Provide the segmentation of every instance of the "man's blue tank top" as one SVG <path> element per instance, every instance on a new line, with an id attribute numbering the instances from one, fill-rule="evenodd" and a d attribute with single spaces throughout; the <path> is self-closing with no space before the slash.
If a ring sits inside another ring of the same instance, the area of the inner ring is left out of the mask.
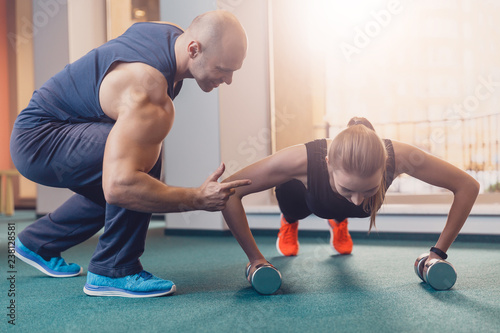
<path id="1" fill-rule="evenodd" d="M 38 125 L 50 122 L 65 122 L 70 123 L 114 121 L 105 115 L 100 105 L 99 96 L 99 90 L 102 80 L 112 64 L 116 62 L 140 62 L 152 66 L 163 74 L 168 83 L 168 94 L 172 100 L 177 96 L 182 85 L 182 81 L 177 84 L 174 90 L 174 79 L 176 71 L 175 44 L 176 38 L 184 32 L 174 25 L 160 23 L 142 22 L 133 25 L 122 35 L 91 51 L 78 60 L 68 65 L 61 71 L 49 80 L 39 89 L 35 91 L 29 104 L 19 115 L 15 123 L 15 128 L 32 128 Z"/>

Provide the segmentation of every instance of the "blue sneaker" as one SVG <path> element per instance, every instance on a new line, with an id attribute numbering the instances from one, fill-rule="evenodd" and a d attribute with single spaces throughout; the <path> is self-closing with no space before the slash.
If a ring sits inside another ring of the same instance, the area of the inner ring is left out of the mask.
<path id="1" fill-rule="evenodd" d="M 71 263 L 72 264 L 67 264 L 63 258 L 59 257 L 53 257 L 48 261 L 44 259 L 40 256 L 26 247 L 20 242 L 19 238 L 16 238 L 15 243 L 15 256 L 25 262 L 34 267 L 38 269 L 42 272 L 52 277 L 72 277 L 80 275 L 82 271 L 82 269 L 79 265 Z"/>
<path id="2" fill-rule="evenodd" d="M 119 278 L 112 278 L 95 274 L 91 272 L 87 272 L 87 282 L 83 289 L 86 294 L 92 296 L 111 296 L 137 298 L 152 297 L 162 296 L 174 293 L 176 290 L 175 284 L 171 281 L 161 279 L 144 270 L 137 274 L 127 276 Z"/>

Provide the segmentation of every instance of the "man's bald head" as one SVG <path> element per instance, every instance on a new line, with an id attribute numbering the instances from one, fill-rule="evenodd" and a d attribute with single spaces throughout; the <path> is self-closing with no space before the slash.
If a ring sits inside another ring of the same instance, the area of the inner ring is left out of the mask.
<path id="1" fill-rule="evenodd" d="M 202 90 L 206 92 L 211 91 L 222 83 L 231 84 L 234 72 L 240 69 L 246 56 L 247 46 L 247 37 L 244 29 L 236 17 L 232 14 L 223 10 L 216 10 L 199 15 L 176 41 L 176 57 L 178 69 L 176 78 L 180 79 L 187 78 L 194 78 Z"/>
<path id="2" fill-rule="evenodd" d="M 200 43 L 204 52 L 210 53 L 214 51 L 218 52 L 233 52 L 245 56 L 247 47 L 247 37 L 244 29 L 236 17 L 230 12 L 223 10 L 215 10 L 197 16 L 184 33 Z"/>

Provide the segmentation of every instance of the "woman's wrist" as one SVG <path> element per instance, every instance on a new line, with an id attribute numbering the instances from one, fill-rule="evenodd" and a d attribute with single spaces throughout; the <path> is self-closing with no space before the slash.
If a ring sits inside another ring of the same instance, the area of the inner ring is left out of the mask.
<path id="1" fill-rule="evenodd" d="M 446 260 L 448 256 L 445 252 L 440 249 L 436 247 L 431 247 L 430 252 L 432 252 L 436 254 L 441 258 L 444 260 Z"/>

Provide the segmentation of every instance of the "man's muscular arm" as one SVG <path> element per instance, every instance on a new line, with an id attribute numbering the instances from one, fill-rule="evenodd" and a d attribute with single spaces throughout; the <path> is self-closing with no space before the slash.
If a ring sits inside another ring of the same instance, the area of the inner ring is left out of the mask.
<path id="1" fill-rule="evenodd" d="M 136 211 L 164 213 L 194 210 L 200 209 L 213 211 L 223 209 L 227 200 L 234 192 L 234 187 L 248 184 L 250 181 L 241 181 L 230 184 L 221 184 L 216 181 L 224 171 L 223 164 L 198 188 L 185 188 L 169 186 L 147 174 L 159 158 L 162 143 L 171 128 L 174 118 L 174 106 L 167 94 L 167 82 L 160 72 L 144 64 L 133 63 L 117 65 L 103 80 L 100 91 L 101 106 L 106 114 L 117 121 L 108 136 L 103 161 L 103 190 L 108 203 Z"/>

